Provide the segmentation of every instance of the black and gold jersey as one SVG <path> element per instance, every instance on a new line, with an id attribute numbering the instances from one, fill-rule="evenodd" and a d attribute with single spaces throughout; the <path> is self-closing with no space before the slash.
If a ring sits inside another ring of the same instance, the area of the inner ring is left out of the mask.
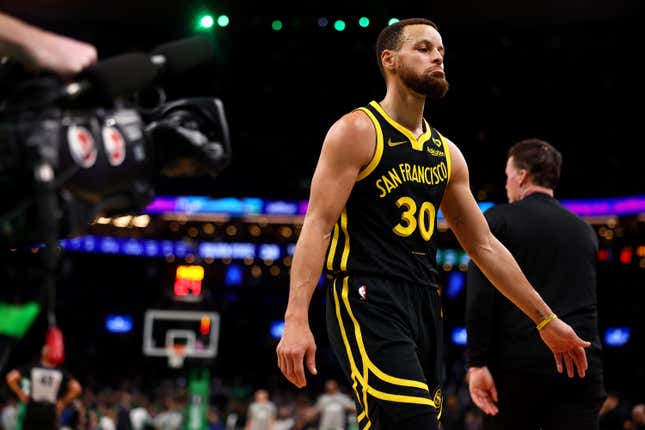
<path id="1" fill-rule="evenodd" d="M 345 274 L 377 276 L 408 281 L 437 288 L 436 239 L 437 213 L 450 176 L 451 167 L 448 143 L 443 136 L 424 120 L 424 133 L 417 138 L 406 128 L 389 117 L 376 101 L 371 101 L 368 106 L 359 108 L 371 119 L 376 130 L 376 149 L 372 160 L 361 170 L 343 211 L 333 230 L 324 265 L 327 274 L 337 276 Z"/>

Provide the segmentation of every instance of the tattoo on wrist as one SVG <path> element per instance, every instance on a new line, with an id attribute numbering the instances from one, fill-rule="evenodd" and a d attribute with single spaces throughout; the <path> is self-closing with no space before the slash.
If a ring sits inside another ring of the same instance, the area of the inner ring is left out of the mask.
<path id="1" fill-rule="evenodd" d="M 538 320 L 542 321 L 545 318 L 550 315 L 550 312 L 545 312 L 544 310 L 536 309 L 535 313 Z"/>

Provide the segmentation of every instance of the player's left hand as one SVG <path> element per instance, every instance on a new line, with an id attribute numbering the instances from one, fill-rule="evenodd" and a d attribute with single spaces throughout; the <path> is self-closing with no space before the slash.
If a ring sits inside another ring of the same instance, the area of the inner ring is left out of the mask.
<path id="1" fill-rule="evenodd" d="M 587 358 L 584 349 L 590 346 L 590 342 L 582 340 L 569 325 L 559 319 L 555 319 L 548 324 L 539 332 L 542 339 L 554 354 L 557 369 L 559 373 L 563 373 L 563 362 L 566 367 L 567 374 L 570 378 L 574 378 L 574 365 L 577 370 L 579 377 L 583 378 L 588 367 Z"/>

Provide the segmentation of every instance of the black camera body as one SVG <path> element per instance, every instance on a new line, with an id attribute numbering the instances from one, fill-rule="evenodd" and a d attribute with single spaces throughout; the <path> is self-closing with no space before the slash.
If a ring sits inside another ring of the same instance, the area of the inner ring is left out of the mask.
<path id="1" fill-rule="evenodd" d="M 133 213 L 143 210 L 154 197 L 153 180 L 157 175 L 178 176 L 216 175 L 229 164 L 231 156 L 229 132 L 223 104 L 218 98 L 187 98 L 159 104 L 153 108 L 137 106 L 137 92 L 126 86 L 113 85 L 120 94 L 93 91 L 106 86 L 103 79 L 75 84 L 63 83 L 51 78 L 22 83 L 5 99 L 0 112 L 0 187 L 0 242 L 11 247 L 42 243 L 45 237 L 51 237 L 53 228 L 58 239 L 82 234 L 96 217 Z M 131 56 L 122 61 L 111 61 L 109 71 L 113 73 L 116 63 L 119 80 L 126 74 L 122 69 L 132 64 Z M 136 66 L 146 65 L 147 58 L 139 54 Z M 148 80 L 139 85 L 145 90 L 157 84 Z M 80 97 L 78 88 L 86 90 Z"/>

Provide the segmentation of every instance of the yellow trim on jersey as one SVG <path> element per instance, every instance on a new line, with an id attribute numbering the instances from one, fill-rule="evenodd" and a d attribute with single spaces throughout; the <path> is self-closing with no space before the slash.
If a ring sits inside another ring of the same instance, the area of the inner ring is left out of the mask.
<path id="1" fill-rule="evenodd" d="M 448 175 L 447 181 L 449 182 L 450 181 L 451 173 L 451 159 L 450 150 L 449 146 L 448 141 L 442 134 L 437 131 L 437 133 L 440 137 L 443 143 L 446 160 L 447 165 Z"/>
<path id="2" fill-rule="evenodd" d="M 336 280 L 335 278 L 332 287 L 334 298 L 336 314 L 341 334 L 348 358 L 351 371 L 351 377 L 354 381 L 353 387 L 357 399 L 362 399 L 356 389 L 356 382 L 359 381 L 365 393 L 366 385 L 364 379 L 359 372 L 354 359 L 349 341 L 340 312 L 340 304 L 336 288 Z M 366 397 L 364 393 L 363 400 L 364 400 L 363 407 L 363 412 L 357 419 L 359 422 L 363 416 L 367 417 L 369 426 L 370 422 L 367 407 L 368 407 L 367 402 L 365 402 Z M 344 279 L 344 286 L 347 282 L 347 276 Z M 366 368 L 365 363 L 363 363 L 363 367 Z"/>
<path id="3" fill-rule="evenodd" d="M 425 124 L 425 129 L 424 133 L 420 136 L 419 136 L 417 145 L 419 146 L 414 149 L 421 151 L 423 151 L 423 149 L 424 143 L 430 139 L 432 135 L 432 130 L 425 118 L 423 118 L 424 126 Z"/>
<path id="4" fill-rule="evenodd" d="M 341 213 L 340 222 L 340 226 L 343 232 L 345 238 L 344 243 L 344 247 L 341 259 L 340 266 L 340 270 L 344 272 L 347 271 L 347 262 L 349 257 L 350 247 L 350 240 L 347 228 L 348 219 L 347 218 L 347 211 L 345 207 Z"/>
<path id="5" fill-rule="evenodd" d="M 350 249 L 349 236 L 347 226 L 347 212 L 345 207 L 341 213 L 339 219 L 334 226 L 332 239 L 331 240 L 327 257 L 326 266 L 328 270 L 333 271 L 335 270 L 334 260 L 338 254 L 338 244 L 341 230 L 344 238 L 344 243 L 339 265 L 339 271 L 347 271 L 347 264 L 349 257 Z"/>
<path id="6" fill-rule="evenodd" d="M 333 262 L 338 242 L 339 232 L 339 227 L 337 222 L 334 226 L 333 235 L 330 246 L 329 253 L 327 257 L 327 269 L 331 271 L 333 268 Z"/>
<path id="7" fill-rule="evenodd" d="M 356 181 L 358 182 L 366 177 L 376 168 L 380 161 L 383 153 L 384 146 L 383 139 L 383 135 L 381 127 L 378 121 L 371 111 L 366 108 L 362 107 L 357 109 L 367 114 L 373 123 L 375 127 L 376 135 L 376 146 L 374 155 L 366 167 L 360 171 Z"/>
<path id="8" fill-rule="evenodd" d="M 414 150 L 423 151 L 424 143 L 430 139 L 431 135 L 431 129 L 427 122 L 423 118 L 423 122 L 425 126 L 425 131 L 420 135 L 418 140 L 410 130 L 396 121 L 390 117 L 376 101 L 372 101 L 368 104 L 376 109 L 383 117 L 390 124 L 396 129 L 408 138 Z"/>
<path id="9" fill-rule="evenodd" d="M 365 366 L 365 362 L 363 362 L 363 377 L 364 381 L 363 390 L 363 401 L 364 409 L 368 421 L 364 429 L 365 430 L 371 428 L 371 420 L 369 419 L 369 415 L 368 406 L 369 408 L 368 399 L 368 395 L 369 385 L 368 381 L 369 375 L 369 370 L 367 366 Z"/>
<path id="10" fill-rule="evenodd" d="M 379 391 L 373 388 L 368 386 L 368 393 L 374 397 L 384 400 L 402 403 L 406 403 L 421 404 L 430 406 L 436 409 L 437 407 L 435 403 L 431 400 L 427 398 L 415 396 L 399 395 L 391 394 Z"/>
<path id="11" fill-rule="evenodd" d="M 392 394 L 377 390 L 368 384 L 369 373 L 370 371 L 382 380 L 395 385 L 420 388 L 430 393 L 427 386 L 424 382 L 390 376 L 386 374 L 379 369 L 372 363 L 367 354 L 362 338 L 360 327 L 351 310 L 348 298 L 348 277 L 344 277 L 341 295 L 346 309 L 353 322 L 356 340 L 363 365 L 363 374 L 360 373 L 355 361 L 340 311 L 340 304 L 336 287 L 336 280 L 332 285 L 333 290 L 336 314 L 349 362 L 351 370 L 351 376 L 354 381 L 353 387 L 358 400 L 361 397 L 355 387 L 357 382 L 361 383 L 363 390 L 363 402 L 364 412 L 359 415 L 358 422 L 365 416 L 369 420 L 367 394 L 379 399 L 402 403 L 424 404 L 432 407 L 436 409 L 437 406 L 434 401 L 424 397 L 404 395 Z M 369 428 L 372 422 L 369 422 L 365 428 Z"/>

